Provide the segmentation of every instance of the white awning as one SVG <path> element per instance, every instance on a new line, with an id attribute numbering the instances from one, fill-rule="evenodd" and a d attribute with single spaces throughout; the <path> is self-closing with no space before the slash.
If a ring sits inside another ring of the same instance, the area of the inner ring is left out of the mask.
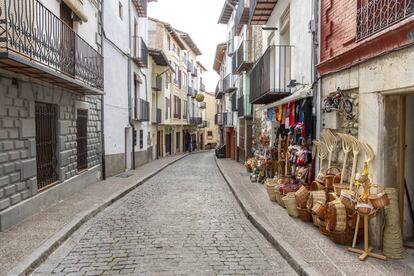
<path id="1" fill-rule="evenodd" d="M 296 91 L 289 96 L 282 99 L 278 101 L 259 107 L 258 106 L 258 110 L 265 110 L 274 107 L 279 106 L 284 104 L 302 99 L 313 96 L 313 90 L 312 90 L 310 85 L 305 85 L 304 87 Z"/>

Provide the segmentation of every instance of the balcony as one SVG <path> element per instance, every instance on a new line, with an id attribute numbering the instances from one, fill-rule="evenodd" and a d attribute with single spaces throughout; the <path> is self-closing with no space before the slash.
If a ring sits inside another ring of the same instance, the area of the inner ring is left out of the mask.
<path id="1" fill-rule="evenodd" d="M 214 118 L 215 122 L 215 125 L 223 125 L 223 113 L 216 113 L 215 116 L 215 120 Z"/>
<path id="2" fill-rule="evenodd" d="M 159 108 L 153 110 L 152 123 L 156 124 L 160 124 L 162 121 L 162 110 Z"/>
<path id="3" fill-rule="evenodd" d="M 235 21 L 235 35 L 239 35 L 243 27 L 243 25 L 247 24 L 249 20 L 249 10 L 250 12 L 249 5 L 250 4 L 249 0 L 239 0 L 239 2 L 236 10 Z"/>
<path id="4" fill-rule="evenodd" d="M 198 105 L 199 109 L 206 109 L 206 102 L 200 102 Z"/>
<path id="5" fill-rule="evenodd" d="M 204 83 L 200 83 L 200 91 L 205 92 L 206 92 L 206 88 Z"/>
<path id="6" fill-rule="evenodd" d="M 223 80 L 219 80 L 217 86 L 216 85 L 215 95 L 216 99 L 220 99 L 222 98 L 224 94 L 223 85 Z"/>
<path id="7" fill-rule="evenodd" d="M 197 125 L 197 126 L 202 124 L 202 117 L 190 117 L 189 120 L 190 125 Z"/>
<path id="8" fill-rule="evenodd" d="M 197 66 L 193 66 L 193 68 L 191 72 L 191 74 L 193 77 L 197 77 L 198 73 Z"/>
<path id="9" fill-rule="evenodd" d="M 198 125 L 198 128 L 208 128 L 209 126 L 209 122 L 205 120 L 204 119 L 200 125 Z"/>
<path id="10" fill-rule="evenodd" d="M 135 120 L 142 122 L 148 122 L 149 120 L 149 110 L 150 104 L 149 102 L 142 99 L 139 99 L 135 98 Z"/>
<path id="11" fill-rule="evenodd" d="M 146 17 L 147 15 L 147 0 L 132 0 L 132 2 L 138 13 L 138 16 L 141 17 Z"/>
<path id="12" fill-rule="evenodd" d="M 233 93 L 230 99 L 231 103 L 231 108 L 233 112 L 238 110 L 238 108 L 237 103 L 238 105 L 237 98 L 237 94 L 235 93 Z"/>
<path id="13" fill-rule="evenodd" d="M 244 96 L 242 96 L 237 99 L 238 113 L 238 117 L 243 117 L 245 116 L 244 111 L 245 111 L 244 106 Z"/>
<path id="14" fill-rule="evenodd" d="M 196 89 L 194 89 L 194 96 L 193 94 L 192 98 L 195 98 L 198 93 L 198 90 Z"/>
<path id="15" fill-rule="evenodd" d="M 193 67 L 194 67 L 192 62 L 188 61 L 187 62 L 186 66 L 187 64 L 187 72 L 192 73 L 193 71 Z"/>
<path id="16" fill-rule="evenodd" d="M 194 97 L 195 97 L 195 92 L 193 87 L 189 86 L 188 85 L 187 92 L 187 96 Z"/>
<path id="17" fill-rule="evenodd" d="M 232 33 L 230 33 L 227 39 L 227 54 L 229 57 L 233 56 L 234 52 L 235 52 L 234 37 Z"/>
<path id="18" fill-rule="evenodd" d="M 232 92 L 237 89 L 236 88 L 234 85 L 234 75 L 232 74 L 228 74 L 223 80 L 223 89 L 224 93 L 228 93 Z"/>
<path id="19" fill-rule="evenodd" d="M 226 127 L 232 127 L 234 126 L 233 121 L 233 112 L 224 112 L 223 115 L 223 126 Z"/>
<path id="20" fill-rule="evenodd" d="M 103 57 L 91 46 L 62 21 L 39 2 L 35 0 L 26 0 L 23 6 L 22 0 L 0 1 L 0 68 L 18 73 L 68 89 L 73 90 L 81 94 L 102 94 L 104 85 L 103 78 Z"/>
<path id="21" fill-rule="evenodd" d="M 138 66 L 142 68 L 147 68 L 148 66 L 148 49 L 146 44 L 142 37 L 137 36 L 133 36 L 132 41 L 133 39 L 133 49 L 132 58 L 137 65 Z"/>
<path id="22" fill-rule="evenodd" d="M 386 1 L 382 0 L 360 0 L 359 6 L 357 12 L 357 32 L 356 37 L 357 41 L 364 39 L 393 25 L 413 15 L 414 15 L 414 0 L 390 0 Z"/>
<path id="23" fill-rule="evenodd" d="M 236 52 L 236 53 L 233 57 L 233 73 L 235 74 L 239 74 L 246 71 L 249 71 L 253 65 L 254 61 L 253 52 L 253 41 L 251 40 L 244 40 L 240 45 Z"/>
<path id="24" fill-rule="evenodd" d="M 278 100 L 290 94 L 290 89 L 288 86 L 291 80 L 291 54 L 293 46 L 287 45 L 283 45 L 279 46 L 270 46 L 262 56 L 251 71 L 250 78 L 250 102 L 253 104 L 267 104 Z"/>
<path id="25" fill-rule="evenodd" d="M 161 91 L 163 86 L 162 85 L 162 77 L 158 75 L 153 75 L 152 82 L 152 88 L 153 90 L 158 92 Z"/>
<path id="26" fill-rule="evenodd" d="M 252 25 L 266 25 L 269 18 L 272 13 L 275 6 L 278 1 L 279 0 L 248 0 L 250 1 L 249 5 L 250 9 L 249 16 L 249 24 Z"/>

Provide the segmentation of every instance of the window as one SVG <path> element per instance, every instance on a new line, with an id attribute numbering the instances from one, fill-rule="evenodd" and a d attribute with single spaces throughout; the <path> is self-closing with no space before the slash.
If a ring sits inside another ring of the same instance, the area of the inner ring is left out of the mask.
<path id="1" fill-rule="evenodd" d="M 207 139 L 211 140 L 212 138 L 213 140 L 213 132 L 211 131 L 207 131 Z"/>
<path id="2" fill-rule="evenodd" d="M 169 112 L 168 114 L 169 104 L 169 98 L 165 97 L 165 119 L 168 120 L 169 115 L 168 117 Z"/>
<path id="3" fill-rule="evenodd" d="M 185 99 L 183 102 L 183 110 L 184 108 L 183 113 L 183 118 L 187 118 L 187 109 L 188 103 Z"/>
<path id="4" fill-rule="evenodd" d="M 146 134 L 148 135 L 147 138 L 147 145 L 150 146 L 151 144 L 151 133 L 149 132 Z"/>
<path id="5" fill-rule="evenodd" d="M 176 152 L 180 152 L 180 132 L 176 132 Z"/>
<path id="6" fill-rule="evenodd" d="M 174 118 L 179 119 L 181 118 L 181 101 L 179 97 L 175 96 L 174 97 Z"/>
<path id="7" fill-rule="evenodd" d="M 165 88 L 168 89 L 170 78 L 170 74 L 168 73 L 166 73 L 165 78 Z"/>
<path id="8" fill-rule="evenodd" d="M 44 188 L 58 181 L 58 176 L 57 171 L 58 167 L 57 154 L 57 119 L 58 117 L 57 106 L 49 104 L 36 102 L 35 105 L 35 118 L 36 140 L 36 149 L 37 181 L 38 189 Z"/>
<path id="9" fill-rule="evenodd" d="M 183 87 L 187 88 L 188 86 L 188 78 L 187 74 L 183 72 Z"/>
<path id="10" fill-rule="evenodd" d="M 140 99 L 139 87 L 140 85 L 138 80 L 136 76 L 135 75 L 134 84 L 134 111 L 135 119 L 138 119 L 139 117 L 139 97 Z"/>
<path id="11" fill-rule="evenodd" d="M 122 21 L 123 18 L 123 6 L 121 2 L 119 2 L 118 13 L 119 16 Z"/>
<path id="12" fill-rule="evenodd" d="M 143 134 L 143 130 L 140 130 L 139 135 L 139 141 L 140 145 L 139 146 L 141 150 L 143 147 L 143 141 L 144 139 Z"/>
<path id="13" fill-rule="evenodd" d="M 87 129 L 88 111 L 85 109 L 78 109 L 77 112 L 77 132 L 76 136 L 77 142 L 77 168 L 78 170 L 82 170 L 87 169 L 88 166 L 87 161 Z"/>

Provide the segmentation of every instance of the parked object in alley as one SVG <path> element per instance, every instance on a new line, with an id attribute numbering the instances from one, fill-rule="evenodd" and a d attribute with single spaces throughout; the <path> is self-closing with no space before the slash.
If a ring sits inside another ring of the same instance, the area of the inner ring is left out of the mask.
<path id="1" fill-rule="evenodd" d="M 338 87 L 336 92 L 332 95 L 325 97 L 324 102 L 324 108 L 325 112 L 329 113 L 333 111 L 340 111 L 346 112 L 347 116 L 351 116 L 353 107 L 352 102 L 347 98 L 339 87 Z"/>
<path id="2" fill-rule="evenodd" d="M 219 145 L 215 150 L 216 157 L 219 158 L 225 158 L 226 146 L 227 145 Z"/>

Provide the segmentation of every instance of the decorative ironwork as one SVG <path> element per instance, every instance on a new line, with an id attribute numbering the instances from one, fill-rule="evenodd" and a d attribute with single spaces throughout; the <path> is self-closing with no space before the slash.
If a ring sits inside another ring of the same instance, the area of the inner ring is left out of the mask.
<path id="1" fill-rule="evenodd" d="M 288 86 L 291 79 L 291 54 L 293 46 L 287 45 L 281 45 L 279 46 L 270 46 L 255 65 L 250 74 L 250 101 L 254 104 L 265 104 L 279 99 L 289 94 L 291 90 Z"/>
<path id="2" fill-rule="evenodd" d="M 87 129 L 88 115 L 88 111 L 84 109 L 78 109 L 77 112 L 77 132 L 76 136 L 77 140 L 77 169 L 79 170 L 83 170 L 87 168 L 88 167 L 87 156 Z"/>
<path id="3" fill-rule="evenodd" d="M 190 117 L 189 119 L 189 123 L 192 125 L 201 125 L 202 123 L 202 117 Z"/>
<path id="4" fill-rule="evenodd" d="M 252 48 L 253 50 L 253 41 L 251 40 L 244 40 L 240 45 L 236 52 L 236 53 L 233 57 L 233 73 L 235 74 L 239 74 L 245 71 L 248 71 L 253 65 L 254 60 L 253 53 Z"/>
<path id="5" fill-rule="evenodd" d="M 234 85 L 234 78 L 233 74 L 228 74 L 223 80 L 223 89 L 224 93 L 229 93 L 235 90 L 237 88 Z"/>
<path id="6" fill-rule="evenodd" d="M 223 86 L 223 80 L 219 80 L 216 87 L 215 94 L 216 99 L 221 99 L 224 93 Z"/>
<path id="7" fill-rule="evenodd" d="M 79 80 L 99 90 L 103 90 L 103 57 L 67 25 L 39 2 L 36 0 L 2 0 L 0 4 L 0 52 L 11 52 L 20 56 L 28 61 L 35 62 L 75 79 Z"/>
<path id="8" fill-rule="evenodd" d="M 148 49 L 146 44 L 142 37 L 138 36 L 133 36 L 133 59 L 139 67 L 146 68 L 148 67 Z"/>
<path id="9" fill-rule="evenodd" d="M 234 123 L 233 125 L 233 112 L 224 112 L 223 115 L 223 125 L 226 127 L 233 127 Z"/>
<path id="10" fill-rule="evenodd" d="M 402 20 L 414 14 L 414 0 L 359 0 L 357 14 L 357 40 L 362 40 L 397 23 Z"/>
<path id="11" fill-rule="evenodd" d="M 58 116 L 57 111 L 57 107 L 54 105 L 36 102 L 35 107 L 35 117 L 36 139 L 36 153 L 37 175 L 37 180 L 38 190 L 43 189 L 53 184 L 59 180 L 57 170 L 58 165 L 57 156 L 57 120 Z"/>

